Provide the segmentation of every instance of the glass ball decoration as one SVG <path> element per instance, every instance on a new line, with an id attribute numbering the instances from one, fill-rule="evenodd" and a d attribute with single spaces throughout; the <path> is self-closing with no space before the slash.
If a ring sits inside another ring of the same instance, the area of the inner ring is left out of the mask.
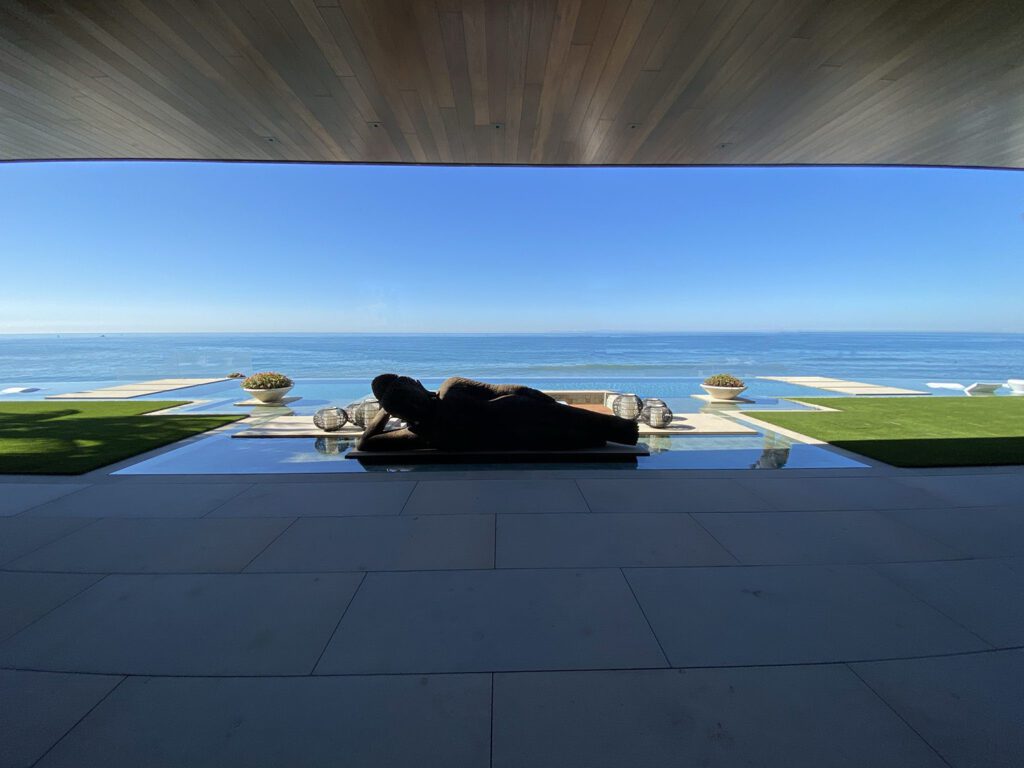
<path id="1" fill-rule="evenodd" d="M 314 414 L 313 419 L 314 425 L 319 429 L 329 432 L 338 431 L 348 422 L 348 415 L 344 409 L 333 407 L 321 408 Z"/>
<path id="2" fill-rule="evenodd" d="M 376 399 L 367 399 L 356 404 L 349 409 L 348 415 L 352 422 L 358 426 L 365 429 L 373 419 L 383 408 Z"/>
<path id="3" fill-rule="evenodd" d="M 639 397 L 634 394 L 623 394 L 615 398 L 612 402 L 612 410 L 615 416 L 629 420 L 636 421 L 640 416 L 643 407 L 643 403 Z"/>
<path id="4" fill-rule="evenodd" d="M 652 427 L 652 428 L 663 429 L 669 426 L 673 417 L 673 413 L 665 403 L 661 399 L 655 398 L 647 398 L 643 403 L 640 420 Z"/>

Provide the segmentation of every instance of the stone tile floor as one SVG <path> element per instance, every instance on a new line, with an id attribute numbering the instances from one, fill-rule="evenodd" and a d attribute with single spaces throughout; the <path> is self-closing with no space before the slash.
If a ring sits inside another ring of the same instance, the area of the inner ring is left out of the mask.
<path id="1" fill-rule="evenodd" d="M 615 472 L 598 469 L 296 477 L 249 476 L 126 478 L 97 473 L 69 480 L 38 478 L 0 478 L 0 766 L 629 766 L 1021 766 L 1024 758 L 1024 470 L 908 471 L 877 468 L 864 472 Z"/>

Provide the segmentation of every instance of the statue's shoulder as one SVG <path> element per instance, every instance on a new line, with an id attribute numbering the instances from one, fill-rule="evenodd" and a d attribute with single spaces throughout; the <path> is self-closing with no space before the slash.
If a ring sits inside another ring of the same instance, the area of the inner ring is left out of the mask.
<path id="1" fill-rule="evenodd" d="M 459 394 L 490 394 L 491 388 L 488 384 L 463 377 L 455 377 L 447 378 L 438 389 L 438 396 L 442 399 L 450 393 Z"/>

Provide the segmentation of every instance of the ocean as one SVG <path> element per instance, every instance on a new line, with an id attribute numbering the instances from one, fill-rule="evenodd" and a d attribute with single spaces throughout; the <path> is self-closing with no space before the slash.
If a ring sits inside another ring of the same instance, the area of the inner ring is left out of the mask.
<path id="1" fill-rule="evenodd" d="M 427 379 L 458 375 L 498 380 L 586 380 L 700 377 L 723 371 L 743 377 L 782 375 L 825 375 L 851 379 L 953 381 L 1001 380 L 1024 377 L 1024 334 L 958 333 L 643 333 L 459 334 L 95 334 L 0 335 L 0 387 L 28 383 L 67 381 L 119 381 L 178 376 L 220 376 L 275 369 L 294 377 L 364 379 L 388 370 Z"/>

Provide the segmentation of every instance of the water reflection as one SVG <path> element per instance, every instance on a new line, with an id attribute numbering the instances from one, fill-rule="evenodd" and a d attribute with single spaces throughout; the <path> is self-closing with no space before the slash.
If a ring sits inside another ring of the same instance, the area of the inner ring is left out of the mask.
<path id="1" fill-rule="evenodd" d="M 791 442 L 779 435 L 772 433 L 764 433 L 764 446 L 761 454 L 755 462 L 750 465 L 750 469 L 767 469 L 772 470 L 784 468 L 789 460 L 791 453 Z"/>
<path id="2" fill-rule="evenodd" d="M 647 447 L 651 454 L 666 452 L 672 450 L 672 438 L 668 436 L 646 436 L 642 441 Z"/>
<path id="3" fill-rule="evenodd" d="M 248 406 L 250 416 L 254 417 L 269 416 L 292 416 L 296 413 L 293 409 L 286 405 L 260 405 L 258 406 Z"/>
<path id="4" fill-rule="evenodd" d="M 321 454 L 333 456 L 341 456 L 349 446 L 349 440 L 336 437 L 319 437 L 315 439 L 314 447 L 316 451 Z"/>
<path id="5" fill-rule="evenodd" d="M 779 469 L 784 468 L 790 457 L 790 448 L 765 448 L 757 461 L 750 465 L 750 469 Z"/>

